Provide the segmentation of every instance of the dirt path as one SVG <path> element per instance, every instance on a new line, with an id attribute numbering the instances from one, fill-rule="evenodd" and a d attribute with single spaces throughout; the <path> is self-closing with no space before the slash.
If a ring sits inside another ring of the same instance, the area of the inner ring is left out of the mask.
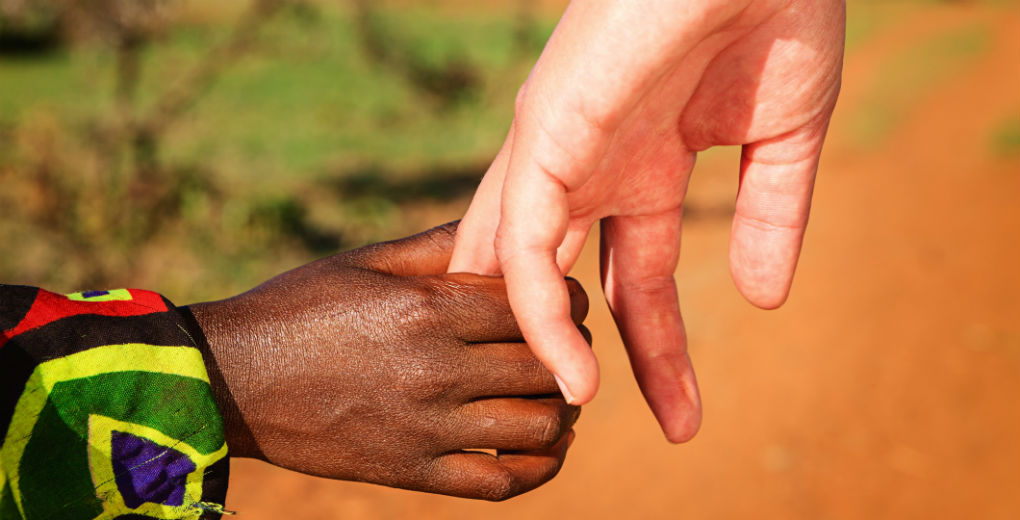
<path id="1" fill-rule="evenodd" d="M 585 409 L 568 462 L 560 476 L 542 489 L 503 504 L 488 504 L 304 477 L 251 461 L 236 461 L 228 505 L 252 520 L 264 518 L 776 518 L 780 519 L 939 518 L 1020 519 L 1020 157 L 997 157 L 990 153 L 990 133 L 1007 115 L 1020 112 L 1020 17 L 968 7 L 937 7 L 911 17 L 913 29 L 888 28 L 847 60 L 847 95 L 842 99 L 817 189 L 814 215 L 792 299 L 783 309 L 771 313 L 753 309 L 736 295 L 725 266 L 728 220 L 698 219 L 688 224 L 680 270 L 681 296 L 706 405 L 705 425 L 697 439 L 685 446 L 667 445 L 641 400 L 605 306 L 596 300 L 589 319 L 603 367 L 603 386 L 597 400 Z M 922 90 L 904 122 L 879 150 L 852 148 L 838 117 L 859 108 L 857 85 L 869 84 L 880 60 L 910 42 L 976 20 L 986 22 L 994 35 L 980 58 L 943 83 Z M 703 173 L 692 193 L 709 199 L 731 197 L 732 172 Z M 597 295 L 597 275 L 592 242 L 574 273 Z"/>

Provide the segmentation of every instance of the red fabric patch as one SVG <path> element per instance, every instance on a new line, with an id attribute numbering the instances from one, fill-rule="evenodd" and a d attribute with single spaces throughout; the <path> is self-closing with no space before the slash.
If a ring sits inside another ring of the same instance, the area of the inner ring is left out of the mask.
<path id="1" fill-rule="evenodd" d="M 0 348 L 10 339 L 27 331 L 42 327 L 57 320 L 78 315 L 126 316 L 136 316 L 169 311 L 160 294 L 150 291 L 127 289 L 133 300 L 111 301 L 80 301 L 72 300 L 61 294 L 54 293 L 40 289 L 36 298 L 27 314 L 14 328 L 4 331 L 0 341 Z"/>

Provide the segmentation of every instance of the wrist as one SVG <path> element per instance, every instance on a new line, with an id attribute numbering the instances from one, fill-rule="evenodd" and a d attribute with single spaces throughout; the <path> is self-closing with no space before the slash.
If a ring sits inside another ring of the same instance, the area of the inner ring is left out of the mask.
<path id="1" fill-rule="evenodd" d="M 212 390 L 223 419 L 224 431 L 230 455 L 236 457 L 263 458 L 244 413 L 247 393 L 245 383 L 250 364 L 244 361 L 246 348 L 242 344 L 244 321 L 237 319 L 231 311 L 229 300 L 199 303 L 179 308 L 203 357 Z"/>

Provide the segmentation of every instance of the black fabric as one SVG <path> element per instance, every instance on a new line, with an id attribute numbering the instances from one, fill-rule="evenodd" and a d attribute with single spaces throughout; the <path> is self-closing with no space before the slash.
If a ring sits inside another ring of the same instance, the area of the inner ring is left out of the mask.
<path id="1" fill-rule="evenodd" d="M 0 284 L 0 332 L 14 328 L 27 313 L 31 307 L 40 289 L 33 287 Z"/>
<path id="2" fill-rule="evenodd" d="M 36 365 L 34 358 L 22 349 L 8 344 L 0 348 L 0 436 L 5 435 L 7 431 L 17 403 L 23 391 L 29 376 Z"/>

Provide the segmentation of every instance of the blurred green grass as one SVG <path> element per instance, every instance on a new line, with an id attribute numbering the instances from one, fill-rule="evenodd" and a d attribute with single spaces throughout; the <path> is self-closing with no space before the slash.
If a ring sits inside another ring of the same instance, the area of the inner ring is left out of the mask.
<path id="1" fill-rule="evenodd" d="M 375 162 L 410 167 L 485 158 L 502 138 L 511 114 L 513 96 L 528 70 L 520 64 L 535 58 L 540 47 L 534 47 L 527 61 L 515 55 L 513 18 L 476 12 L 447 19 L 428 9 L 392 9 L 381 13 L 390 31 L 400 36 L 424 62 L 437 63 L 456 55 L 480 70 L 488 90 L 485 97 L 438 113 L 417 98 L 412 87 L 371 61 L 360 51 L 350 12 L 324 3 L 313 20 L 279 15 L 264 26 L 256 50 L 229 68 L 191 111 L 186 121 L 175 127 L 167 144 L 172 161 L 199 162 L 218 171 L 241 175 L 245 181 L 272 185 L 290 176 L 311 177 L 340 164 Z M 108 49 L 94 45 L 27 59 L 4 59 L 0 64 L 0 120 L 9 124 L 31 111 L 46 111 L 70 122 L 110 107 L 114 60 Z M 217 24 L 176 24 L 164 40 L 146 49 L 139 103 L 144 106 L 181 71 L 224 36 L 227 28 Z M 553 20 L 544 20 L 539 31 L 551 33 Z"/>
<path id="2" fill-rule="evenodd" d="M 18 254 L 0 257 L 0 281 L 43 285 L 62 291 L 125 285 L 154 288 L 181 302 L 231 295 L 285 269 L 337 250 L 410 233 L 462 212 L 479 177 L 500 144 L 511 119 L 513 98 L 555 24 L 555 13 L 536 11 L 524 19 L 518 2 L 454 9 L 431 2 L 408 8 L 406 3 L 374 2 L 372 15 L 398 59 L 432 71 L 463 70 L 474 83 L 463 95 L 445 101 L 423 91 L 420 84 L 366 49 L 354 2 L 303 1 L 263 22 L 249 51 L 225 66 L 192 106 L 159 137 L 158 156 L 173 206 L 147 224 L 138 214 L 151 210 L 117 178 L 131 161 L 131 151 L 119 150 L 106 162 L 96 160 L 104 127 L 116 110 L 116 54 L 109 43 L 90 41 L 25 55 L 0 56 L 0 242 L 17 245 Z M 988 46 L 986 28 L 975 24 L 913 44 L 898 55 L 884 57 L 863 104 L 845 125 L 858 148 L 875 148 L 908 116 L 920 93 L 951 77 Z M 136 111 L 142 114 L 224 40 L 250 0 L 210 3 L 180 0 L 167 28 L 142 49 Z M 948 2 L 863 0 L 848 5 L 847 50 L 849 56 L 873 39 L 911 21 L 913 13 Z M 990 145 L 1009 154 L 1018 145 L 1013 118 L 990 132 Z M 704 165 L 731 159 L 735 150 L 719 149 L 698 160 Z"/>
<path id="3" fill-rule="evenodd" d="M 194 177 L 182 190 L 174 221 L 154 236 L 128 240 L 111 229 L 117 222 L 82 226 L 73 221 L 88 220 L 88 210 L 68 211 L 63 221 L 46 226 L 34 221 L 50 219 L 16 209 L 16 189 L 8 190 L 7 209 L 0 209 L 0 241 L 34 241 L 27 254 L 0 260 L 0 279 L 75 291 L 81 284 L 148 285 L 185 301 L 236 292 L 283 269 L 336 250 L 420 230 L 422 211 L 406 207 L 436 204 L 465 206 L 472 188 L 502 140 L 512 114 L 513 98 L 556 20 L 538 15 L 523 28 L 513 8 L 451 12 L 425 7 L 379 6 L 372 14 L 396 48 L 421 66 L 439 68 L 453 61 L 477 77 L 477 93 L 444 105 L 422 94 L 418 86 L 367 54 L 360 41 L 355 13 L 348 4 L 322 2 L 278 14 L 261 25 L 254 46 L 221 74 L 159 141 L 159 160 L 174 177 Z M 0 178 L 24 181 L 31 176 L 57 176 L 64 192 L 83 193 L 77 184 L 91 182 L 84 172 L 90 133 L 114 107 L 115 56 L 109 45 L 92 42 L 27 56 L 0 56 L 0 133 L 12 138 L 0 147 Z M 191 3 L 184 14 L 142 52 L 142 73 L 135 102 L 141 114 L 211 49 L 228 37 L 232 22 L 247 2 L 236 2 L 232 9 Z M 395 203 L 388 192 L 395 182 L 413 193 L 423 190 L 424 203 L 407 196 Z M 427 184 L 437 178 L 459 183 L 437 201 Z M 385 181 L 369 190 L 345 187 L 368 173 Z M 188 276 L 157 274 L 150 263 L 165 266 Z M 90 255 L 67 255 L 67 249 L 90 250 Z M 80 227 L 66 240 L 54 235 Z M 104 265 L 78 268 L 70 264 L 91 262 Z M 21 185 L 21 197 L 35 189 Z M 49 153 L 62 156 L 55 167 Z"/>

